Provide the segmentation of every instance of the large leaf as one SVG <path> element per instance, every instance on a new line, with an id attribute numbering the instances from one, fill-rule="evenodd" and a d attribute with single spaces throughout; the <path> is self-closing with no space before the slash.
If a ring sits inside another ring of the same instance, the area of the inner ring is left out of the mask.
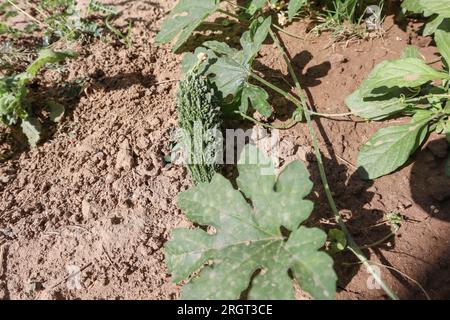
<path id="1" fill-rule="evenodd" d="M 241 92 L 244 86 L 248 81 L 249 76 L 249 72 L 248 65 L 247 65 L 238 59 L 243 55 L 239 55 L 235 57 L 225 56 L 220 57 L 209 69 L 209 73 L 214 75 L 212 79 L 222 93 L 224 98 L 226 98 L 229 96 L 235 96 Z"/>
<path id="2" fill-rule="evenodd" d="M 32 76 L 36 76 L 40 69 L 49 63 L 54 63 L 62 61 L 68 58 L 72 58 L 77 56 L 77 53 L 73 51 L 57 52 L 50 49 L 44 49 L 39 52 L 38 58 L 25 70 Z"/>
<path id="3" fill-rule="evenodd" d="M 426 15 L 435 14 L 441 15 L 442 16 L 448 18 L 450 17 L 450 1 L 446 0 L 419 0 L 420 5 L 424 10 Z"/>
<path id="4" fill-rule="evenodd" d="M 200 25 L 206 18 L 217 10 L 219 6 L 220 0 L 203 0 L 199 1 L 185 0 L 180 0 L 163 23 L 160 31 L 155 39 L 157 43 L 168 43 L 177 38 L 176 42 L 173 46 L 173 50 L 176 51 L 187 41 L 190 36 Z"/>
<path id="5" fill-rule="evenodd" d="M 405 109 L 408 105 L 400 98 L 401 90 L 398 88 L 393 88 L 386 92 L 378 95 L 371 95 L 367 97 L 363 96 L 360 89 L 357 90 L 347 97 L 345 101 L 350 110 L 356 115 L 366 119 L 375 120 L 381 120 L 386 118 Z"/>
<path id="6" fill-rule="evenodd" d="M 180 282 L 200 270 L 199 275 L 190 280 L 184 287 L 182 293 L 182 299 L 238 299 L 249 286 L 248 297 L 252 299 L 294 299 L 294 293 L 292 281 L 289 275 L 290 270 L 297 279 L 301 287 L 317 299 L 330 299 L 334 297 L 336 276 L 332 266 L 332 260 L 326 253 L 319 251 L 326 240 L 326 234 L 317 228 L 307 228 L 299 225 L 309 217 L 313 206 L 311 202 L 303 199 L 312 190 L 312 183 L 303 164 L 296 162 L 290 163 L 278 178 L 273 174 L 274 170 L 266 156 L 253 146 L 246 146 L 240 159 L 238 183 L 239 190 L 234 189 L 231 183 L 218 173 L 209 184 L 200 184 L 180 194 L 178 198 L 178 205 L 192 221 L 200 225 L 213 227 L 215 231 L 207 232 L 199 228 L 191 230 L 185 229 L 177 229 L 172 232 L 172 240 L 166 244 L 166 260 L 174 281 Z M 288 236 L 280 231 L 282 226 L 291 231 Z M 249 161 L 249 159 L 259 159 L 258 163 Z M 209 261 L 209 266 L 203 265 Z"/>
<path id="7" fill-rule="evenodd" d="M 448 66 L 450 66 L 450 32 L 449 30 L 438 29 L 435 33 L 435 40 L 440 53 L 447 65 Z"/>
<path id="8" fill-rule="evenodd" d="M 414 121 L 408 124 L 388 127 L 381 129 L 371 137 L 367 143 L 361 148 L 358 159 L 359 172 L 363 179 L 374 179 L 393 172 L 404 164 L 405 164 L 411 154 L 413 154 L 422 143 L 427 135 L 428 131 L 428 123 L 430 119 L 429 117 L 418 122 Z"/>
<path id="9" fill-rule="evenodd" d="M 416 87 L 426 83 L 426 82 L 439 79 L 450 79 L 449 75 L 443 72 L 438 71 L 427 65 L 423 60 L 415 58 L 406 58 L 393 61 L 383 61 L 375 67 L 361 86 L 362 95 L 366 95 L 371 93 L 373 89 L 384 87 L 390 88 L 395 87 Z"/>

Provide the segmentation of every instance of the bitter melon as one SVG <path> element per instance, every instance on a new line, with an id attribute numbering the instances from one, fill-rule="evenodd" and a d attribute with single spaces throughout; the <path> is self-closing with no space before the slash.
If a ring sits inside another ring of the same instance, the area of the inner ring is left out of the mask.
<path id="1" fill-rule="evenodd" d="M 222 145 L 219 133 L 222 120 L 220 106 L 220 96 L 208 78 L 196 72 L 197 67 L 187 73 L 184 79 L 180 81 L 177 96 L 177 110 L 181 132 L 181 143 L 186 163 L 191 175 L 194 184 L 205 182 L 210 182 L 215 173 L 220 170 L 221 166 Z"/>

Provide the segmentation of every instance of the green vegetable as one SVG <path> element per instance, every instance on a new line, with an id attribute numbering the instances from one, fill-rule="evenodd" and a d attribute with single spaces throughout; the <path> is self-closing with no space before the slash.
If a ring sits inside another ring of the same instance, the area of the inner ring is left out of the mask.
<path id="1" fill-rule="evenodd" d="M 274 174 L 274 169 L 267 157 L 254 146 L 247 145 L 243 151 L 238 165 L 239 175 L 237 182 L 240 190 L 235 189 L 222 175 L 216 174 L 210 183 L 202 183 L 180 194 L 178 198 L 178 205 L 192 221 L 200 225 L 213 227 L 215 232 L 209 233 L 199 228 L 193 229 L 175 229 L 172 234 L 172 240 L 166 244 L 166 256 L 168 267 L 174 281 L 179 282 L 201 269 L 200 274 L 191 280 L 183 287 L 182 299 L 238 299 L 243 291 L 249 287 L 248 299 L 294 299 L 294 291 L 289 272 L 297 279 L 302 289 L 310 293 L 316 299 L 334 299 L 336 287 L 336 275 L 333 269 L 333 261 L 327 254 L 318 250 L 324 245 L 327 235 L 319 229 L 300 226 L 311 214 L 313 203 L 304 199 L 310 192 L 313 185 L 303 164 L 297 161 L 288 165 L 278 178 Z M 249 159 L 259 159 L 258 164 L 251 164 Z M 286 233 L 281 231 L 281 226 L 290 231 Z M 208 266 L 203 266 L 207 261 L 211 261 Z M 253 280 L 252 275 L 259 270 Z"/>
<path id="2" fill-rule="evenodd" d="M 182 130 L 182 146 L 186 157 L 187 165 L 189 169 L 194 183 L 209 182 L 213 176 L 220 168 L 219 164 L 219 159 L 216 159 L 217 155 L 222 153 L 216 154 L 217 148 L 220 148 L 220 141 L 217 140 L 215 134 L 216 130 L 220 130 L 221 122 L 220 98 L 209 79 L 201 75 L 194 69 L 187 74 L 185 79 L 180 82 L 177 98 L 177 111 L 179 119 L 179 126 Z"/>

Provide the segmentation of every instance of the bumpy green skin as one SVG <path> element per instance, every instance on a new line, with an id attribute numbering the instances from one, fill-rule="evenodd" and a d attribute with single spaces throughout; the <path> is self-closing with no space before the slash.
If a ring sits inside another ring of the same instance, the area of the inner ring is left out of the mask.
<path id="1" fill-rule="evenodd" d="M 217 143 L 213 137 L 205 135 L 208 130 L 220 130 L 221 124 L 220 98 L 217 92 L 207 78 L 192 71 L 186 75 L 184 80 L 180 81 L 177 97 L 177 111 L 179 119 L 179 126 L 186 135 L 181 136 L 183 149 L 186 155 L 187 166 L 191 174 L 192 178 L 194 184 L 205 182 L 210 182 L 215 173 L 221 169 L 221 166 L 215 162 L 207 161 L 208 157 L 214 157 L 214 144 Z M 203 134 L 199 134 L 200 128 Z"/>

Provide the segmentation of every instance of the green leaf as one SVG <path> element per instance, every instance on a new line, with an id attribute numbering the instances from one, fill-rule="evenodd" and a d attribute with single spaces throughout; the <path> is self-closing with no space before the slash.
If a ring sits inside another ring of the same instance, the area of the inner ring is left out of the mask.
<path id="1" fill-rule="evenodd" d="M 240 40 L 241 45 L 243 49 L 243 58 L 245 62 L 250 64 L 256 55 L 260 50 L 263 43 L 267 37 L 271 26 L 272 21 L 270 16 L 264 19 L 262 17 L 251 24 L 249 31 L 245 32 L 242 36 Z"/>
<path id="2" fill-rule="evenodd" d="M 439 52 L 448 66 L 450 66 L 450 31 L 441 29 L 437 29 L 435 33 L 435 41 L 439 50 Z"/>
<path id="3" fill-rule="evenodd" d="M 181 65 L 181 68 L 184 75 L 191 71 L 199 62 L 199 56 L 202 54 L 206 54 L 207 60 L 198 67 L 198 74 L 204 74 L 209 67 L 211 61 L 216 61 L 217 57 L 213 51 L 202 47 L 197 47 L 193 54 L 189 52 L 184 55 Z"/>
<path id="4" fill-rule="evenodd" d="M 313 204 L 304 198 L 312 190 L 312 183 L 309 179 L 309 174 L 301 162 L 293 162 L 276 178 L 273 167 L 267 157 L 255 147 L 247 145 L 244 149 L 238 165 L 239 174 L 238 181 L 239 190 L 234 189 L 231 183 L 218 173 L 209 184 L 200 184 L 180 194 L 178 198 L 178 205 L 194 223 L 214 228 L 208 233 L 199 228 L 191 230 L 185 229 L 177 229 L 172 232 L 172 240 L 166 244 L 166 260 L 174 281 L 180 282 L 199 270 L 199 274 L 189 281 L 182 290 L 182 299 L 237 299 L 250 286 L 248 293 L 249 299 L 294 299 L 294 293 L 292 281 L 289 276 L 289 269 L 299 282 L 301 287 L 317 299 L 331 299 L 335 296 L 336 277 L 332 264 L 332 260 L 326 253 L 318 251 L 324 244 L 327 235 L 319 229 L 298 226 L 311 215 Z M 279 230 L 282 226 L 291 231 L 288 237 Z M 251 159 L 260 161 L 251 163 Z M 209 261 L 208 267 L 204 264 Z"/>
<path id="5" fill-rule="evenodd" d="M 425 25 L 423 33 L 423 36 L 429 36 L 435 33 L 435 32 L 441 24 L 445 22 L 446 19 L 443 17 L 438 15 L 432 19 Z"/>
<path id="6" fill-rule="evenodd" d="M 361 148 L 358 159 L 359 172 L 363 179 L 374 179 L 393 172 L 407 162 L 410 155 L 414 153 L 424 140 L 428 133 L 428 123 L 430 119 L 429 117 L 416 122 L 414 121 L 408 124 L 383 128 L 373 135 L 365 145 Z"/>
<path id="7" fill-rule="evenodd" d="M 443 72 L 438 71 L 427 65 L 423 60 L 415 58 L 405 58 L 400 60 L 390 61 L 383 61 L 375 67 L 361 86 L 362 95 L 367 95 L 371 93 L 373 89 L 385 87 L 389 88 L 396 87 L 416 87 L 424 84 L 429 81 L 440 79 L 450 79 L 449 75 Z"/>
<path id="8" fill-rule="evenodd" d="M 422 59 L 423 61 L 423 57 L 417 47 L 409 45 L 402 51 L 401 57 L 402 59 L 409 58 L 413 58 Z"/>
<path id="9" fill-rule="evenodd" d="M 419 0 L 419 4 L 428 16 L 428 13 L 435 14 L 437 14 L 443 17 L 450 18 L 450 1 L 444 0 Z"/>
<path id="10" fill-rule="evenodd" d="M 240 112 L 247 113 L 249 106 L 249 101 L 255 110 L 257 110 L 262 116 L 269 117 L 272 113 L 272 108 L 268 101 L 269 96 L 267 92 L 263 89 L 254 85 L 246 83 L 243 90 L 242 94 Z"/>
<path id="11" fill-rule="evenodd" d="M 177 38 L 173 47 L 173 51 L 177 51 L 188 39 L 193 32 L 199 27 L 204 20 L 218 9 L 220 0 L 204 0 L 198 1 L 184 0 L 180 0 L 170 13 L 163 23 L 160 31 L 157 35 L 155 41 L 160 44 L 168 43 Z"/>
<path id="12" fill-rule="evenodd" d="M 26 70 L 31 76 L 36 76 L 40 69 L 49 63 L 54 63 L 62 61 L 68 58 L 72 58 L 77 56 L 77 53 L 73 51 L 57 52 L 50 49 L 45 49 L 40 51 L 38 57 Z"/>
<path id="13" fill-rule="evenodd" d="M 292 20 L 295 16 L 305 4 L 306 2 L 306 0 L 291 0 L 288 5 L 288 14 L 289 20 Z"/>
<path id="14" fill-rule="evenodd" d="M 391 116 L 405 109 L 408 105 L 399 98 L 402 92 L 399 88 L 394 88 L 377 95 L 371 95 L 367 97 L 363 96 L 360 88 L 347 97 L 345 101 L 350 110 L 356 115 L 366 119 L 375 120 L 381 120 Z"/>
<path id="15" fill-rule="evenodd" d="M 21 121 L 21 127 L 23 132 L 26 136 L 28 140 L 28 143 L 32 146 L 36 146 L 39 141 L 41 138 L 41 134 L 42 128 L 41 124 L 38 119 L 34 118 L 28 118 Z"/>
<path id="16" fill-rule="evenodd" d="M 422 0 L 404 0 L 401 5 L 403 9 L 415 13 L 422 13 L 424 9 L 421 5 L 420 2 Z"/>
<path id="17" fill-rule="evenodd" d="M 59 122 L 63 119 L 65 111 L 65 107 L 59 103 L 49 100 L 51 101 L 47 101 L 47 108 L 48 106 L 50 112 L 49 116 L 51 121 L 58 123 Z"/>
<path id="18" fill-rule="evenodd" d="M 272 109 L 267 101 L 269 94 L 262 88 L 257 87 L 249 83 L 250 72 L 253 61 L 260 49 L 268 34 L 271 23 L 271 18 L 269 17 L 263 20 L 259 20 L 253 23 L 249 31 L 245 32 L 241 38 L 241 43 L 243 50 L 239 51 L 231 48 L 226 44 L 215 41 L 205 42 L 204 45 L 209 49 L 213 51 L 220 57 L 208 60 L 210 64 L 213 59 L 214 61 L 207 71 L 207 74 L 211 76 L 213 81 L 221 93 L 224 99 L 232 97 L 235 101 L 241 99 L 241 110 L 248 110 L 248 100 L 250 100 L 254 108 L 262 114 L 269 117 Z M 191 64 L 192 57 L 189 55 L 186 64 Z"/>
<path id="19" fill-rule="evenodd" d="M 263 8 L 267 1 L 268 0 L 252 0 L 249 5 L 246 11 L 247 11 L 247 13 L 253 16 L 257 11 Z"/>
<path id="20" fill-rule="evenodd" d="M 226 98 L 231 95 L 231 96 L 235 96 L 242 92 L 243 88 L 248 81 L 249 76 L 249 72 L 248 67 L 238 62 L 237 59 L 234 59 L 228 56 L 223 56 L 216 61 L 209 69 L 209 74 L 214 74 L 212 81 L 216 84 L 218 88 L 222 93 L 224 98 Z"/>

